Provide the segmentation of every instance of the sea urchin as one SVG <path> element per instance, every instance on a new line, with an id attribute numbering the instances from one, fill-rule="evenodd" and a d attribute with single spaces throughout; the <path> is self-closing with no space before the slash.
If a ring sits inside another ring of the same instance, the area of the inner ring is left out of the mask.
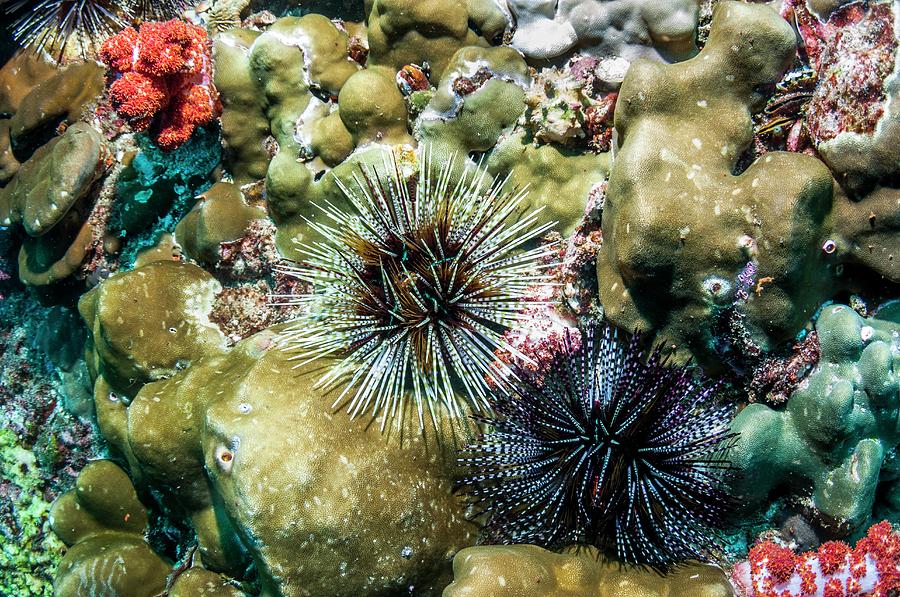
<path id="1" fill-rule="evenodd" d="M 178 17 L 188 4 L 186 0 L 0 0 L 0 11 L 13 19 L 12 35 L 19 44 L 37 51 L 47 51 L 61 59 L 70 48 L 85 57 L 90 54 L 89 50 L 97 51 L 104 40 L 132 23 L 149 20 L 165 20 Z"/>
<path id="2" fill-rule="evenodd" d="M 516 354 L 502 334 L 520 319 L 524 302 L 536 286 L 548 283 L 551 247 L 524 247 L 555 225 L 539 221 L 538 210 L 518 218 L 518 209 L 526 195 L 478 173 L 456 179 L 452 162 L 446 164 L 435 175 L 426 155 L 417 178 L 404 175 L 395 156 L 386 161 L 383 173 L 364 166 L 351 187 L 338 183 L 353 209 L 347 211 L 331 203 L 319 207 L 324 217 L 308 224 L 325 240 L 301 248 L 307 259 L 288 272 L 311 284 L 313 292 L 298 299 L 306 314 L 286 337 L 285 343 L 303 363 L 327 356 L 335 359 L 319 383 L 320 387 L 342 387 L 334 406 L 347 402 L 351 414 L 383 415 L 381 426 L 403 412 L 407 398 L 416 403 L 421 427 L 426 408 L 436 421 L 434 406 L 441 403 L 455 416 L 466 401 L 475 412 L 484 412 L 489 384 L 502 384 L 510 369 L 494 365 L 494 350 L 502 348 Z"/>
<path id="3" fill-rule="evenodd" d="M 715 529 L 720 526 L 732 503 L 723 483 L 732 470 L 725 456 L 735 437 L 729 430 L 732 407 L 713 404 L 719 384 L 695 378 L 687 367 L 668 367 L 659 347 L 646 356 L 640 347 L 638 334 L 622 344 L 614 327 L 583 331 L 581 347 L 560 355 L 555 367 L 539 383 L 522 374 L 509 394 L 498 393 L 491 400 L 494 414 L 480 419 L 489 429 L 459 460 L 472 472 L 462 482 L 472 500 L 488 514 L 483 539 L 490 543 L 533 543 L 553 548 L 574 544 L 589 544 L 616 555 L 623 562 L 647 565 L 660 570 L 689 559 L 708 560 L 718 554 Z"/>

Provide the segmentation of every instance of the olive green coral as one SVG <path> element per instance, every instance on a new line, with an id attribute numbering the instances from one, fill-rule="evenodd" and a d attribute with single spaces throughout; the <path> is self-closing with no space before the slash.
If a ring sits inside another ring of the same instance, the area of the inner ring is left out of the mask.
<path id="1" fill-rule="evenodd" d="M 747 406 L 734 420 L 733 429 L 740 434 L 730 457 L 742 472 L 734 487 L 740 502 L 757 507 L 777 488 L 788 488 L 795 498 L 804 497 L 807 486 L 813 489 L 805 506 L 813 509 L 820 522 L 843 534 L 860 527 L 871 515 L 879 483 L 894 479 L 893 466 L 887 466 L 900 439 L 900 319 L 887 308 L 873 318 L 864 319 L 846 305 L 826 305 L 814 325 L 822 351 L 819 363 L 788 400 L 786 408 L 777 410 L 758 403 Z"/>
<path id="2" fill-rule="evenodd" d="M 11 181 L 0 190 L 0 226 L 21 225 L 27 234 L 19 253 L 19 276 L 24 282 L 34 285 L 45 285 L 68 277 L 81 265 L 92 237 L 93 230 L 87 218 L 95 183 L 106 171 L 107 150 L 102 135 L 88 124 L 76 123 L 69 127 L 64 134 L 39 147 L 19 169 Z"/>
<path id="3" fill-rule="evenodd" d="M 146 385 L 128 408 L 129 439 L 141 469 L 154 486 L 177 494 L 183 502 L 201 504 L 210 491 L 217 517 L 229 520 L 259 569 L 264 591 L 273 595 L 390 595 L 414 585 L 417 594 L 437 594 L 449 580 L 450 557 L 474 540 L 474 526 L 465 520 L 461 506 L 452 492 L 455 463 L 454 435 L 460 433 L 459 422 L 447 424 L 442 434 L 420 434 L 413 412 L 403 433 L 382 437 L 378 425 L 363 421 L 350 422 L 327 408 L 329 398 L 314 388 L 316 376 L 304 371 L 293 373 L 289 355 L 277 347 L 277 327 L 242 341 L 228 355 L 208 357 L 175 377 Z"/>
<path id="4" fill-rule="evenodd" d="M 761 109 L 761 90 L 777 82 L 796 54 L 795 34 L 787 22 L 767 6 L 724 1 L 716 5 L 708 44 L 697 57 L 670 66 L 643 61 L 634 62 L 623 84 L 614 115 L 621 146 L 611 171 L 603 218 L 604 241 L 598 260 L 599 293 L 608 318 L 622 328 L 650 330 L 713 369 L 721 366 L 714 334 L 716 313 L 736 300 L 737 278 L 750 261 L 766 284 L 757 295 L 737 307 L 750 337 L 765 350 L 794 337 L 822 301 L 839 289 L 848 275 L 841 263 L 862 260 L 850 239 L 869 224 L 861 217 L 835 222 L 848 200 L 835 194 L 831 174 L 822 162 L 807 155 L 770 151 L 737 175 L 738 161 L 752 141 L 751 112 Z M 895 271 L 889 251 L 880 251 L 868 260 L 878 262 L 878 273 Z"/>
<path id="5" fill-rule="evenodd" d="M 75 489 L 59 497 L 54 503 L 50 515 L 53 531 L 70 547 L 60 564 L 54 587 L 56 596 L 71 596 L 110 595 L 125 597 L 154 597 L 164 591 L 171 566 L 149 547 L 144 537 L 148 524 L 147 510 L 139 500 L 127 474 L 112 461 L 98 460 L 88 464 L 78 476 Z"/>

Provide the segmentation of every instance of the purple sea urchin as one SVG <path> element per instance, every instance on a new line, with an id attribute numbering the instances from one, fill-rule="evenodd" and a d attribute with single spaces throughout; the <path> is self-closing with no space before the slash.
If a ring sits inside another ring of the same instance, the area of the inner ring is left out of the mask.
<path id="1" fill-rule="evenodd" d="M 26 0 L 0 0 L 3 12 L 14 20 L 11 29 L 13 37 L 20 45 L 39 51 L 47 51 L 60 58 L 66 53 L 70 45 L 83 56 L 87 56 L 89 48 L 98 49 L 104 40 L 132 23 L 147 20 L 164 20 L 178 17 L 187 5 L 186 0 L 40 0 L 33 2 Z"/>
<path id="2" fill-rule="evenodd" d="M 534 543 L 553 548 L 575 543 L 588 544 L 616 554 L 623 561 L 661 569 L 689 559 L 707 560 L 718 554 L 715 529 L 721 524 L 732 503 L 723 483 L 733 469 L 724 457 L 735 437 L 729 430 L 732 407 L 713 404 L 719 384 L 695 378 L 687 367 L 668 367 L 659 347 L 645 356 L 636 335 L 627 343 L 620 343 L 616 329 L 607 326 L 582 332 L 582 348 L 567 351 L 540 384 L 521 374 L 509 394 L 495 394 L 490 402 L 495 414 L 481 419 L 490 429 L 459 460 L 472 472 L 462 482 L 472 500 L 488 514 L 483 538 L 490 543 Z"/>
<path id="3" fill-rule="evenodd" d="M 328 356 L 336 359 L 319 383 L 325 387 L 343 386 L 335 407 L 349 399 L 350 414 L 384 415 L 381 426 L 403 410 L 406 399 L 413 399 L 423 426 L 426 407 L 434 419 L 433 403 L 441 402 L 456 415 L 465 401 L 476 412 L 486 411 L 489 384 L 502 384 L 511 372 L 507 366 L 494 364 L 494 351 L 499 348 L 518 354 L 502 335 L 522 317 L 523 302 L 533 296 L 533 287 L 550 282 L 543 260 L 553 253 L 552 247 L 522 248 L 543 235 L 554 223 L 541 223 L 537 211 L 515 218 L 526 193 L 506 189 L 503 183 L 489 180 L 484 172 L 454 180 L 451 162 L 434 175 L 426 157 L 417 178 L 408 178 L 392 156 L 381 173 L 365 166 L 352 187 L 340 186 L 353 208 L 350 212 L 330 203 L 319 208 L 325 217 L 309 224 L 325 241 L 301 248 L 308 258 L 290 271 L 313 286 L 313 292 L 298 299 L 307 314 L 286 337 L 286 344 L 304 363 Z"/>

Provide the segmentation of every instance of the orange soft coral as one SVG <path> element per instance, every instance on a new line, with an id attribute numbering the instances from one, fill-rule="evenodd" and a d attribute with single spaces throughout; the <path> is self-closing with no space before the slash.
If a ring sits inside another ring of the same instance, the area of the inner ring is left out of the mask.
<path id="1" fill-rule="evenodd" d="M 174 149 L 189 139 L 196 127 L 207 124 L 217 118 L 221 111 L 217 92 L 212 82 L 209 39 L 202 28 L 176 19 L 165 22 L 148 22 L 141 25 L 139 31 L 130 27 L 107 40 L 101 50 L 101 59 L 109 68 L 113 78 L 109 91 L 113 106 L 138 132 L 153 128 L 157 143 L 165 150 Z"/>

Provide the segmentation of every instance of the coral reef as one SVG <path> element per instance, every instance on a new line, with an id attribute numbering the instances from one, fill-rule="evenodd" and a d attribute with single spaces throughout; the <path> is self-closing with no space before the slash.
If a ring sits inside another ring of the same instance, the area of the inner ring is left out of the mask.
<path id="1" fill-rule="evenodd" d="M 828 305 L 823 308 L 815 323 L 821 354 L 818 364 L 788 399 L 785 409 L 777 410 L 759 403 L 749 405 L 740 412 L 732 426 L 739 436 L 730 457 L 742 473 L 734 488 L 738 500 L 749 505 L 760 505 L 776 488 L 797 498 L 804 509 L 811 509 L 819 522 L 844 535 L 859 527 L 870 518 L 880 481 L 885 480 L 881 490 L 891 496 L 894 476 L 891 454 L 900 440 L 897 430 L 897 419 L 900 412 L 900 379 L 897 372 L 900 367 L 900 323 L 897 319 L 863 318 L 846 305 Z M 890 317 L 890 308 L 885 308 L 885 317 Z M 811 486 L 811 495 L 807 496 L 806 489 Z"/>
<path id="2" fill-rule="evenodd" d="M 153 125 L 154 138 L 161 148 L 171 150 L 181 145 L 190 138 L 196 127 L 206 125 L 215 119 L 221 110 L 217 92 L 212 82 L 212 70 L 209 43 L 205 29 L 177 20 L 164 22 L 144 22 L 138 30 L 128 28 L 107 40 L 101 50 L 100 57 L 114 75 L 109 91 L 109 97 L 115 109 L 128 120 L 135 131 L 146 131 Z"/>
<path id="3" fill-rule="evenodd" d="M 861 595 L 886 596 L 900 590 L 900 537 L 888 521 L 871 526 L 865 537 L 852 549 L 843 542 L 829 541 L 812 553 L 798 555 L 789 549 L 770 542 L 759 543 L 750 550 L 749 560 L 736 565 L 731 579 L 739 597 L 790 597 L 804 595 L 823 595 L 830 597 Z"/>
<path id="4" fill-rule="evenodd" d="M 851 281 L 843 264 L 860 265 L 896 283 L 898 278 L 893 256 L 897 241 L 894 212 L 885 204 L 897 193 L 886 189 L 859 202 L 835 192 L 831 174 L 824 164 L 811 156 L 770 151 L 735 176 L 735 166 L 752 140 L 751 114 L 763 102 L 758 90 L 777 82 L 795 54 L 795 36 L 789 25 L 766 7 L 727 2 L 716 4 L 709 41 L 698 57 L 672 65 L 635 62 L 621 88 L 614 117 L 621 145 L 610 175 L 603 215 L 604 242 L 597 262 L 600 299 L 610 320 L 624 328 L 652 330 L 685 355 L 690 353 L 711 370 L 721 368 L 712 327 L 719 311 L 732 303 L 739 274 L 750 260 L 768 284 L 739 307 L 746 331 L 764 351 L 794 337 L 823 300 Z M 895 232 L 873 228 L 874 222 Z"/>
<path id="5" fill-rule="evenodd" d="M 896 136 L 898 3 L 885 0 L 303 0 L 0 0 L 6 64 L 0 67 L 0 549 L 0 593 L 47 595 L 286 597 L 313 595 L 732 595 L 727 576 L 746 594 L 893 592 L 895 536 L 887 524 L 874 526 L 856 551 L 828 539 L 857 540 L 875 520 L 899 521 L 900 198 Z"/>
<path id="6" fill-rule="evenodd" d="M 511 546 L 484 546 L 467 548 L 454 557 L 454 580 L 443 593 L 443 597 L 482 597 L 508 595 L 519 595 L 533 597 L 666 597 L 686 596 L 697 597 L 731 597 L 733 593 L 723 572 L 714 566 L 698 564 L 688 564 L 665 576 L 638 568 L 623 568 L 618 562 L 605 559 L 593 549 L 566 550 L 561 553 L 550 552 L 533 545 L 515 545 Z"/>

